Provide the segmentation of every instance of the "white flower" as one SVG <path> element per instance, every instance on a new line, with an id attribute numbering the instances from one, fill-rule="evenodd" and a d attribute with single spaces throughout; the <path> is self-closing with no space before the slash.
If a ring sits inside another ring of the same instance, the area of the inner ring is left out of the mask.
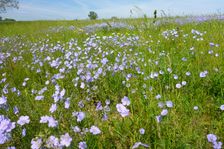
<path id="1" fill-rule="evenodd" d="M 181 85 L 182 84 L 184 86 L 188 83 L 186 81 L 182 81 Z"/>
<path id="2" fill-rule="evenodd" d="M 195 107 L 192 109 L 197 110 L 199 109 L 198 106 L 193 106 Z"/>
<path id="3" fill-rule="evenodd" d="M 45 85 L 48 85 L 50 83 L 48 79 L 45 83 Z"/>
<path id="4" fill-rule="evenodd" d="M 178 78 L 178 76 L 174 74 L 174 79 L 177 80 Z"/>
<path id="5" fill-rule="evenodd" d="M 178 88 L 178 89 L 182 87 L 182 86 L 179 82 L 177 85 L 176 83 L 176 88 Z"/>
<path id="6" fill-rule="evenodd" d="M 172 108 L 173 106 L 173 102 L 171 101 L 166 101 L 166 103 L 167 107 Z"/>
<path id="7" fill-rule="evenodd" d="M 161 97 L 161 95 L 159 94 L 158 95 L 157 94 L 155 98 L 157 99 L 160 99 Z"/>
<path id="8" fill-rule="evenodd" d="M 80 88 L 84 89 L 85 87 L 85 85 L 82 81 L 80 87 Z"/>
<path id="9" fill-rule="evenodd" d="M 186 76 L 190 76 L 192 74 L 190 72 L 186 72 Z"/>
<path id="10" fill-rule="evenodd" d="M 146 129 L 142 128 L 139 130 L 140 134 L 143 134 L 141 135 L 145 134 L 145 130 Z"/>
<path id="11" fill-rule="evenodd" d="M 161 113 L 162 116 L 166 116 L 168 114 L 168 110 L 167 109 L 163 109 Z"/>
<path id="12" fill-rule="evenodd" d="M 205 72 L 200 72 L 200 75 L 198 75 L 202 78 L 206 77 L 206 76 L 208 73 L 208 71 L 203 71 Z"/>
<path id="13" fill-rule="evenodd" d="M 224 110 L 224 105 L 221 105 L 220 108 L 223 112 Z"/>

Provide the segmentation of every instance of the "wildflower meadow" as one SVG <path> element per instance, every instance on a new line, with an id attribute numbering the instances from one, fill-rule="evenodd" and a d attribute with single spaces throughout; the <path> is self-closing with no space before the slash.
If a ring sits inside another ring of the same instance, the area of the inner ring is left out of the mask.
<path id="1" fill-rule="evenodd" d="M 0 149 L 60 149 L 64 148 L 75 149 L 108 149 L 112 148 L 122 149 L 135 148 L 170 149 L 207 149 L 211 148 L 222 149 L 224 140 L 224 16 L 219 16 L 188 17 L 176 18 L 159 18 L 155 21 L 149 18 L 136 19 L 56 21 L 10 22 L 0 22 Z"/>

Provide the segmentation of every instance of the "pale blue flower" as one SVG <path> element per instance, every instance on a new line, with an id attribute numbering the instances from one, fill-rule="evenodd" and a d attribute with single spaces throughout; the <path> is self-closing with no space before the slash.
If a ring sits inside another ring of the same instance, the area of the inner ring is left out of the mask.
<path id="1" fill-rule="evenodd" d="M 177 83 L 176 86 L 176 88 L 180 89 L 182 86 L 180 83 Z"/>
<path id="2" fill-rule="evenodd" d="M 79 149 L 86 149 L 87 147 L 87 146 L 86 142 L 79 142 L 79 147 L 78 145 Z"/>
<path id="3" fill-rule="evenodd" d="M 96 106 L 96 110 L 99 111 L 103 109 L 102 105 L 103 104 L 99 101 Z"/>
<path id="4" fill-rule="evenodd" d="M 29 124 L 30 121 L 29 116 L 20 116 L 19 121 L 18 119 L 17 123 L 22 126 L 26 124 Z"/>
<path id="5" fill-rule="evenodd" d="M 190 72 L 186 72 L 186 76 L 190 76 L 192 74 Z"/>
<path id="6" fill-rule="evenodd" d="M 49 111 L 52 113 L 54 113 L 57 109 L 57 105 L 56 104 L 52 104 Z"/>
<path id="7" fill-rule="evenodd" d="M 161 113 L 162 116 L 166 116 L 168 114 L 168 110 L 167 109 L 163 109 Z"/>
<path id="8" fill-rule="evenodd" d="M 216 149 L 222 149 L 222 142 L 213 142 L 213 148 Z"/>
<path id="9" fill-rule="evenodd" d="M 124 117 L 125 117 L 129 115 L 129 109 L 128 109 L 122 104 L 117 104 L 116 106 L 117 110 L 123 118 Z"/>
<path id="10" fill-rule="evenodd" d="M 93 125 L 92 127 L 91 125 L 90 132 L 91 133 L 94 135 L 100 134 L 101 132 L 99 128 Z"/>
<path id="11" fill-rule="evenodd" d="M 216 142 L 217 138 L 217 136 L 213 134 L 208 134 L 207 136 L 208 142 L 213 142 L 211 143 Z"/>
<path id="12" fill-rule="evenodd" d="M 66 134 L 62 135 L 61 134 L 60 140 L 60 144 L 63 146 L 69 147 L 72 141 L 72 139 L 67 132 Z"/>
<path id="13" fill-rule="evenodd" d="M 67 99 L 64 104 L 66 105 L 64 105 L 65 109 L 69 109 L 70 105 L 70 101 L 71 100 Z"/>
<path id="14" fill-rule="evenodd" d="M 104 66 L 108 61 L 108 59 L 107 58 L 103 58 L 101 61 L 101 62 Z"/>
<path id="15" fill-rule="evenodd" d="M 164 103 L 163 102 L 159 102 L 158 105 L 159 108 L 163 108 L 164 107 Z"/>
<path id="16" fill-rule="evenodd" d="M 73 128 L 72 126 L 73 131 L 77 133 L 81 132 L 81 130 L 78 126 L 74 126 Z"/>
<path id="17" fill-rule="evenodd" d="M 56 149 L 60 148 L 60 146 L 59 139 L 54 136 L 50 136 L 47 140 L 46 143 L 46 147 L 51 148 L 56 148 L 54 149 L 58 148 Z"/>
<path id="18" fill-rule="evenodd" d="M 8 133 L 12 131 L 15 127 L 15 122 L 11 122 L 11 120 L 7 118 L 3 117 L 4 118 L 0 118 L 0 133 Z"/>
<path id="19" fill-rule="evenodd" d="M 0 145 L 5 143 L 6 142 L 10 140 L 10 135 L 6 134 L 4 134 L 0 132 Z"/>
<path id="20" fill-rule="evenodd" d="M 42 116 L 40 120 L 40 123 L 47 123 L 49 118 L 49 116 Z"/>
<path id="21" fill-rule="evenodd" d="M 78 106 L 81 108 L 83 108 L 85 106 L 82 100 L 78 102 Z"/>
<path id="22" fill-rule="evenodd" d="M 60 97 L 62 98 L 65 94 L 66 90 L 64 88 L 60 93 Z"/>
<path id="23" fill-rule="evenodd" d="M 170 108 L 174 107 L 173 106 L 173 102 L 171 101 L 166 101 L 166 106 Z"/>
<path id="24" fill-rule="evenodd" d="M 22 131 L 22 135 L 23 137 L 26 136 L 26 129 L 25 127 Z"/>
<path id="25" fill-rule="evenodd" d="M 206 77 L 208 73 L 207 71 L 203 71 L 202 73 L 201 71 L 199 76 L 202 78 Z"/>
<path id="26" fill-rule="evenodd" d="M 130 105 L 130 101 L 128 97 L 126 96 L 124 96 L 121 101 L 122 101 L 122 103 L 125 107 L 125 105 L 129 106 Z"/>
<path id="27" fill-rule="evenodd" d="M 85 87 L 85 83 L 83 82 L 81 82 L 80 88 L 84 89 Z"/>
<path id="28" fill-rule="evenodd" d="M 16 147 L 12 146 L 10 147 L 6 148 L 8 149 L 16 149 Z"/>
<path id="29" fill-rule="evenodd" d="M 83 112 L 77 112 L 76 118 L 77 116 L 77 122 L 81 122 L 85 117 L 85 113 Z"/>
<path id="30" fill-rule="evenodd" d="M 109 105 L 110 104 L 110 100 L 108 99 L 105 101 L 106 105 Z"/>
<path id="31" fill-rule="evenodd" d="M 159 94 L 155 96 L 156 99 L 160 99 L 162 96 Z"/>
<path id="32" fill-rule="evenodd" d="M 48 127 L 57 127 L 58 125 L 58 121 L 56 121 L 53 117 L 49 117 L 48 122 Z"/>
<path id="33" fill-rule="evenodd" d="M 18 114 L 19 112 L 19 110 L 17 106 L 16 106 L 13 108 L 14 114 Z"/>
<path id="34" fill-rule="evenodd" d="M 140 142 L 136 142 L 132 147 L 132 149 L 135 149 L 140 147 L 138 146 L 142 146 L 146 148 L 149 148 L 149 146 L 150 145 L 146 144 Z"/>
<path id="35" fill-rule="evenodd" d="M 102 120 L 106 121 L 104 120 L 108 120 L 108 117 L 106 113 L 104 113 L 102 119 Z"/>
<path id="36" fill-rule="evenodd" d="M 174 75 L 174 79 L 177 80 L 178 78 L 178 77 L 175 73 Z"/>
<path id="37" fill-rule="evenodd" d="M 36 139 L 32 139 L 31 142 L 31 149 L 40 149 L 42 144 L 42 139 L 40 138 L 34 138 Z"/>
<path id="38" fill-rule="evenodd" d="M 3 144 L 11 139 L 11 135 L 10 133 L 15 127 L 15 122 L 10 122 L 12 121 L 3 115 L 0 115 L 0 144 Z"/>
<path id="39" fill-rule="evenodd" d="M 6 97 L 2 95 L 2 97 L 0 97 L 0 105 L 6 104 L 7 100 L 7 97 Z"/>
<path id="40" fill-rule="evenodd" d="M 181 83 L 184 87 L 187 83 L 186 81 L 182 81 Z"/>
<path id="41" fill-rule="evenodd" d="M 40 120 L 40 123 L 48 123 L 48 127 L 57 127 L 58 123 L 58 121 L 57 121 L 51 116 L 42 116 Z"/>
<path id="42" fill-rule="evenodd" d="M 41 89 L 38 93 L 40 95 L 42 95 L 46 90 L 47 92 L 47 87 L 45 87 Z"/>
<path id="43" fill-rule="evenodd" d="M 195 107 L 192 109 L 197 110 L 199 109 L 198 106 L 193 106 Z"/>
<path id="44" fill-rule="evenodd" d="M 141 135 L 145 134 L 145 130 L 146 129 L 142 128 L 139 130 L 140 134 L 143 134 Z"/>
<path id="45" fill-rule="evenodd" d="M 37 97 L 36 95 L 35 100 L 43 100 L 44 98 L 44 96 L 42 95 L 38 96 Z"/>

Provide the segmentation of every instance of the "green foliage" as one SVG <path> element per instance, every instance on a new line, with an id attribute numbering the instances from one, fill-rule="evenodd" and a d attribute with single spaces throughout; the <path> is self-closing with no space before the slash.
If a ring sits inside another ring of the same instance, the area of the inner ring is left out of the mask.
<path id="1" fill-rule="evenodd" d="M 98 17 L 97 13 L 93 11 L 90 11 L 88 15 L 88 17 L 92 20 L 96 20 Z"/>
<path id="2" fill-rule="evenodd" d="M 10 18 L 9 18 L 5 18 L 4 21 L 6 21 L 13 22 L 17 20 Z"/>

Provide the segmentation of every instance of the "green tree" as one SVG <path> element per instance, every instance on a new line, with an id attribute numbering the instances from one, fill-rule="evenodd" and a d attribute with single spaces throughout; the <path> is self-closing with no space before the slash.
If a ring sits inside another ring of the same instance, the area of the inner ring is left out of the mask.
<path id="1" fill-rule="evenodd" d="M 0 15 L 0 21 L 2 21 L 2 17 Z"/>
<path id="2" fill-rule="evenodd" d="M 4 21 L 13 22 L 17 20 L 10 18 L 5 18 Z"/>
<path id="3" fill-rule="evenodd" d="M 98 17 L 97 13 L 93 11 L 90 11 L 88 15 L 88 17 L 92 20 L 96 20 Z"/>
<path id="4" fill-rule="evenodd" d="M 0 0 L 0 13 L 2 13 L 6 12 L 8 8 L 17 8 L 18 10 L 19 6 L 18 8 L 19 1 L 17 0 Z"/>

